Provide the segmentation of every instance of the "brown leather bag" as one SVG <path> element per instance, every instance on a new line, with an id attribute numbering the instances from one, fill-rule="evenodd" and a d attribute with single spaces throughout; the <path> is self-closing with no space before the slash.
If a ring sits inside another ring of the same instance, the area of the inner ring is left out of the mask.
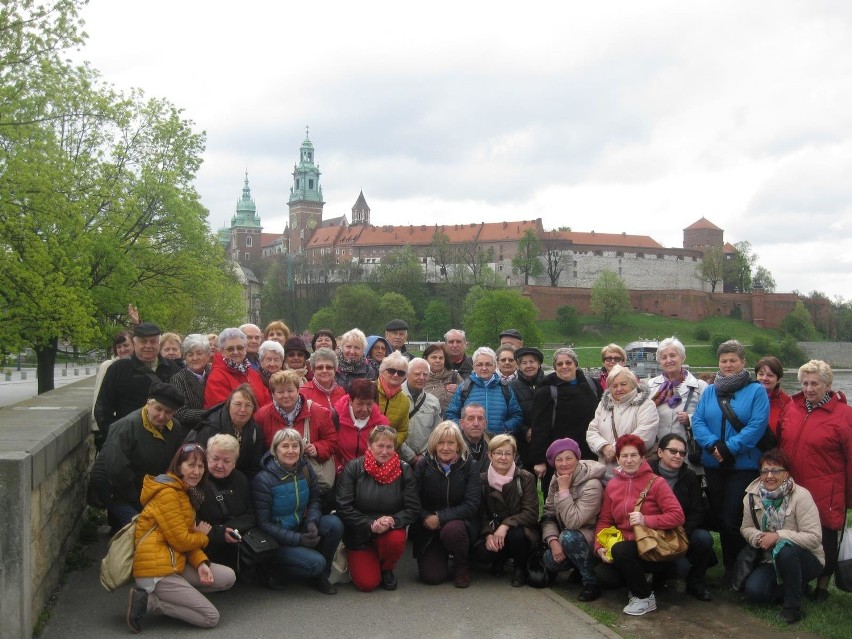
<path id="1" fill-rule="evenodd" d="M 658 530 L 642 525 L 634 525 L 633 530 L 640 558 L 647 561 L 660 562 L 666 562 L 673 561 L 685 555 L 688 550 L 688 539 L 682 525 L 674 529 Z M 641 492 L 634 509 L 635 512 L 641 512 L 641 506 L 646 496 L 657 477 L 655 476 L 650 481 L 645 490 Z"/>

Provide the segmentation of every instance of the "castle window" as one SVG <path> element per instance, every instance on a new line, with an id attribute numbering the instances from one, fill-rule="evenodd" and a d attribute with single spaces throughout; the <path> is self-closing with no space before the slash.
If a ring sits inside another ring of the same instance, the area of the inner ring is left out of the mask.
<path id="1" fill-rule="evenodd" d="M 603 251 L 597 250 L 592 253 L 596 256 L 603 256 Z"/>
<path id="2" fill-rule="evenodd" d="M 296 190 L 300 188 L 300 182 L 299 178 L 296 178 L 295 183 Z"/>
<path id="3" fill-rule="evenodd" d="M 247 235 L 246 238 L 246 244 L 245 244 L 247 248 L 251 248 L 252 246 L 252 237 L 249 235 Z"/>
<path id="4" fill-rule="evenodd" d="M 644 254 L 642 253 L 637 253 L 636 255 L 637 259 L 642 259 L 644 258 Z"/>
<path id="5" fill-rule="evenodd" d="M 623 257 L 624 253 L 622 251 L 618 251 L 617 253 L 616 251 L 616 256 L 620 258 Z"/>
<path id="6" fill-rule="evenodd" d="M 313 179 L 309 179 L 308 183 L 308 187 L 311 191 L 314 187 L 314 183 Z"/>
<path id="7" fill-rule="evenodd" d="M 250 253 L 245 253 L 245 261 L 250 261 L 251 257 Z"/>

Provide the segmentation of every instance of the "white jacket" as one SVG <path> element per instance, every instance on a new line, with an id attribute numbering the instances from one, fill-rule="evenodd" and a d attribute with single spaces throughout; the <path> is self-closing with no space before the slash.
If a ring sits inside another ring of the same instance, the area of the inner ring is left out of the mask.
<path id="1" fill-rule="evenodd" d="M 656 440 L 659 417 L 656 406 L 651 399 L 650 391 L 644 383 L 640 382 L 639 386 L 617 403 L 613 399 L 609 388 L 605 393 L 596 410 L 595 415 L 587 430 L 586 439 L 591 450 L 597 453 L 600 463 L 606 463 L 602 450 L 607 444 L 614 446 L 617 439 L 622 435 L 631 433 L 641 438 L 645 444 L 647 451 L 651 450 Z"/>

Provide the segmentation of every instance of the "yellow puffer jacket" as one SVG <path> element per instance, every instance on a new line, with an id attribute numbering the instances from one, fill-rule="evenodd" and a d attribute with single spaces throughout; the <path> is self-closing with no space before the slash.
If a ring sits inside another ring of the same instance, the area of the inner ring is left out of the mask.
<path id="1" fill-rule="evenodd" d="M 410 403 L 407 395 L 400 390 L 392 398 L 388 398 L 385 393 L 380 379 L 377 383 L 378 391 L 378 405 L 380 410 L 387 418 L 391 426 L 397 431 L 396 446 L 398 449 L 406 439 L 408 434 L 409 424 L 409 417 Z"/>
<path id="2" fill-rule="evenodd" d="M 171 474 L 164 474 L 156 477 L 145 475 L 140 501 L 144 507 L 137 521 L 135 538 L 137 546 L 134 558 L 133 571 L 134 577 L 162 577 L 183 572 L 187 560 L 195 568 L 208 559 L 202 549 L 208 544 L 209 536 L 194 530 L 196 513 L 191 504 L 187 493 L 188 487 L 181 479 Z M 140 540 L 154 525 L 158 526 L 140 544 Z"/>

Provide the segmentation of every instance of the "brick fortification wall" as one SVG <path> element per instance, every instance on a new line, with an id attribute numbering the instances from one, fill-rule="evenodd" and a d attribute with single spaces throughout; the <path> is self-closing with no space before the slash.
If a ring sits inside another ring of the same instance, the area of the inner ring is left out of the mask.
<path id="1" fill-rule="evenodd" d="M 797 300 L 801 299 L 812 304 L 794 294 L 755 294 L 713 293 L 691 290 L 630 290 L 631 308 L 636 311 L 693 321 L 699 321 L 707 317 L 735 315 L 738 311 L 742 319 L 766 328 L 778 328 L 783 320 L 793 309 Z M 572 306 L 581 314 L 591 315 L 590 302 L 591 288 L 560 288 L 531 286 L 524 289 L 524 294 L 530 298 L 539 310 L 540 318 L 546 320 L 555 319 L 557 309 L 562 306 Z M 811 310 L 815 317 L 817 326 L 828 317 L 830 311 L 829 302 L 814 304 Z"/>

